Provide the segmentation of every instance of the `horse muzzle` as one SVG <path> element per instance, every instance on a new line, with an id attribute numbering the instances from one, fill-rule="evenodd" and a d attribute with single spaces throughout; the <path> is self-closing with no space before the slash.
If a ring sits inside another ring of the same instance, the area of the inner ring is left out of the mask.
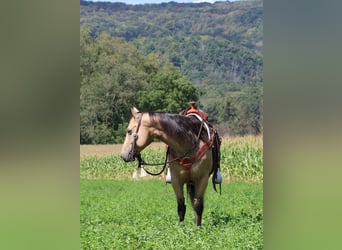
<path id="1" fill-rule="evenodd" d="M 127 153 L 123 153 L 122 152 L 121 157 L 125 162 L 133 162 L 138 154 L 137 152 L 133 152 L 131 151 Z"/>

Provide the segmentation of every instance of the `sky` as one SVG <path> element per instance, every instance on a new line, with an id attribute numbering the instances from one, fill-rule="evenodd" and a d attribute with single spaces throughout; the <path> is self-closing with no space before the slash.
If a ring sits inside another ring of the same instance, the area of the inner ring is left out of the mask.
<path id="1" fill-rule="evenodd" d="M 206 2 L 213 3 L 217 1 L 227 1 L 225 0 L 92 0 L 90 1 L 97 2 L 122 2 L 128 4 L 136 4 L 155 3 L 160 3 L 174 1 L 172 2 L 187 3 L 193 3 Z M 228 0 L 231 2 L 236 1 L 234 0 Z"/>

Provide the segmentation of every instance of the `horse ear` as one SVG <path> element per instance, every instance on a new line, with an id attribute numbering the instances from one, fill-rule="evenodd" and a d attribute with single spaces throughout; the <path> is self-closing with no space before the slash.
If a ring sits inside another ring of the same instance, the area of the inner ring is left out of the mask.
<path id="1" fill-rule="evenodd" d="M 131 113 L 133 117 L 136 117 L 139 112 L 140 114 L 140 112 L 136 107 L 132 107 L 131 109 Z"/>

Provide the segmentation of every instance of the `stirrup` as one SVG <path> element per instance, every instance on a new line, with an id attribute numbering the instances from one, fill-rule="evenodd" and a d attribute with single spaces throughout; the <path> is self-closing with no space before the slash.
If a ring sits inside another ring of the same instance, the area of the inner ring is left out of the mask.
<path id="1" fill-rule="evenodd" d="M 171 183 L 171 175 L 169 167 L 167 167 L 166 183 Z"/>
<path id="2" fill-rule="evenodd" d="M 220 167 L 219 169 L 218 167 L 216 176 L 215 180 L 215 184 L 221 184 L 222 182 L 222 177 L 220 171 Z"/>

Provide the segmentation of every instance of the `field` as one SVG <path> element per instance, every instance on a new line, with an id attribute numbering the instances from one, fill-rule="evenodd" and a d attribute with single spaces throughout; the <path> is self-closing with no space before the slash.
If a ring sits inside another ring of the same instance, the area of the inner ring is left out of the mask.
<path id="1" fill-rule="evenodd" d="M 132 181 L 132 174 L 138 163 L 124 163 L 119 156 L 120 145 L 96 146 L 81 146 L 81 191 L 80 232 L 81 249 L 263 249 L 263 196 L 262 183 L 263 177 L 262 137 L 245 137 L 225 139 L 221 149 L 221 165 L 224 182 L 222 186 L 222 196 L 215 192 L 210 185 L 206 191 L 202 227 L 197 228 L 194 223 L 194 213 L 188 200 L 186 201 L 187 211 L 184 222 L 178 223 L 176 199 L 170 184 L 165 184 L 164 177 L 151 177 L 146 180 Z M 159 162 L 164 160 L 165 146 L 159 143 L 155 143 L 152 148 L 143 153 L 144 160 Z"/>

